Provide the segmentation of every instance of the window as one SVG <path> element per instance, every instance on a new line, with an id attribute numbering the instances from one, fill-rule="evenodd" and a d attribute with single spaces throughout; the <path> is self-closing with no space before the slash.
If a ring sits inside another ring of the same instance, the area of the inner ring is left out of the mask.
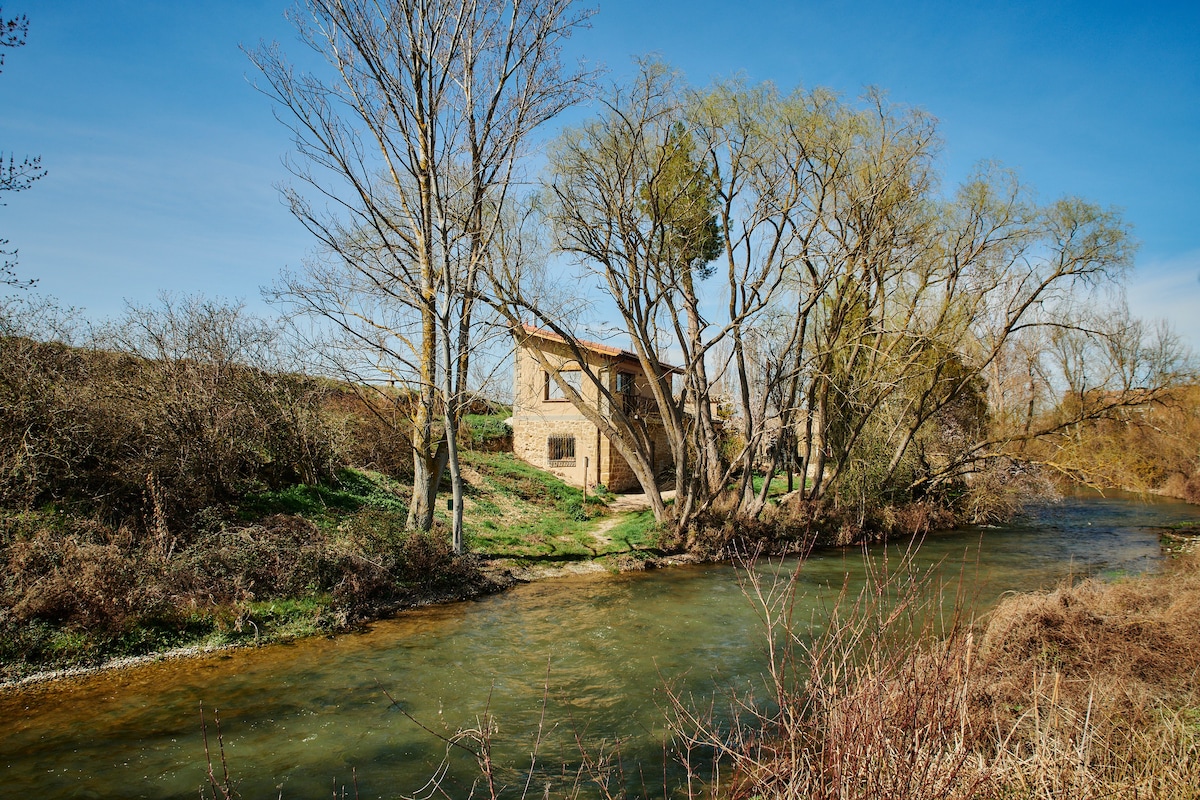
<path id="1" fill-rule="evenodd" d="M 569 400 L 569 398 L 549 372 L 544 372 L 545 383 L 544 400 Z M 578 393 L 582 394 L 582 372 L 577 370 L 562 370 L 558 373 L 563 382 L 570 386 Z"/>
<path id="2" fill-rule="evenodd" d="M 576 439 L 572 436 L 553 436 L 548 438 L 548 462 L 550 467 L 574 467 L 576 463 Z"/>
<path id="3" fill-rule="evenodd" d="M 622 411 L 628 415 L 633 414 L 636 407 L 636 400 L 635 379 L 633 373 L 623 372 L 618 372 L 616 378 L 616 394 L 621 404 Z"/>

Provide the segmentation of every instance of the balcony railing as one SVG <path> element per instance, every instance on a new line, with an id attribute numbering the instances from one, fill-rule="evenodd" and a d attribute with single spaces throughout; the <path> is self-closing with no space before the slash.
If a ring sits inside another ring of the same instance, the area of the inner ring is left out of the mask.
<path id="1" fill-rule="evenodd" d="M 660 411 L 656 400 L 651 397 L 644 397 L 632 394 L 626 394 L 621 396 L 622 409 L 626 416 L 633 418 L 650 419 L 656 419 L 660 417 Z"/>

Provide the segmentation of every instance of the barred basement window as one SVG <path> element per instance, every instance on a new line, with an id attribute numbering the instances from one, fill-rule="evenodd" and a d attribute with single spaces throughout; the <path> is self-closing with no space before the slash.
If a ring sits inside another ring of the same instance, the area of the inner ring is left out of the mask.
<path id="1" fill-rule="evenodd" d="M 554 436 L 548 438 L 548 459 L 550 467 L 574 467 L 576 463 L 576 441 L 574 436 Z"/>

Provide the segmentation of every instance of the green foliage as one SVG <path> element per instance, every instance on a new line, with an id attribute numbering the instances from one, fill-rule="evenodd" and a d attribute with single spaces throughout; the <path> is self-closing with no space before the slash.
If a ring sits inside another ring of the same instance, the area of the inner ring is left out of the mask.
<path id="1" fill-rule="evenodd" d="M 512 429 L 505 421 L 511 416 L 511 412 L 502 411 L 492 415 L 483 415 L 469 414 L 464 416 L 463 423 L 461 430 L 465 435 L 469 444 L 472 448 L 493 450 L 511 447 Z"/>
<path id="2" fill-rule="evenodd" d="M 585 521 L 591 518 L 591 514 L 581 499 L 577 500 L 571 500 L 561 505 L 561 511 L 566 514 L 569 518 L 578 521 Z"/>
<path id="3" fill-rule="evenodd" d="M 694 138 L 682 123 L 677 122 L 669 128 L 656 160 L 659 168 L 651 173 L 641 190 L 641 198 L 654 235 L 652 263 L 664 270 L 677 270 L 690 281 L 692 274 L 699 278 L 710 277 L 713 271 L 711 264 L 722 252 L 723 241 L 716 214 L 720 186 L 712 174 L 711 167 L 698 160 Z"/>
<path id="4" fill-rule="evenodd" d="M 659 542 L 659 528 L 656 522 L 652 511 L 647 510 L 626 515 L 624 519 L 608 531 L 608 535 L 612 540 L 616 549 L 627 550 L 638 550 L 656 547 Z"/>
<path id="5" fill-rule="evenodd" d="M 395 493 L 401 489 L 397 484 L 381 474 L 346 468 L 338 471 L 332 484 L 307 485 L 299 484 L 275 491 L 260 492 L 248 496 L 240 503 L 240 513 L 244 519 L 252 519 L 275 513 L 296 514 L 311 518 L 321 518 L 331 513 L 356 511 L 365 508 L 390 512 L 401 515 L 408 513 L 406 501 Z"/>

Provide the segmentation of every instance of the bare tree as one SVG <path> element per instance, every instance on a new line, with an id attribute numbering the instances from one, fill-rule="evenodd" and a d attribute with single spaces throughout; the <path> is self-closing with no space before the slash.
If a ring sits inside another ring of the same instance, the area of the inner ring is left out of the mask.
<path id="1" fill-rule="evenodd" d="M 454 488 L 454 549 L 462 552 L 462 485 L 458 467 L 456 437 L 475 330 L 479 276 L 531 131 L 579 98 L 590 74 L 561 67 L 561 43 L 587 21 L 587 12 L 573 12 L 569 0 L 308 0 L 293 17 L 302 40 L 325 59 L 334 74 L 328 79 L 297 71 L 273 44 L 249 54 L 266 79 L 268 93 L 280 107 L 280 119 L 292 130 L 299 158 L 288 166 L 323 206 L 296 188 L 284 191 L 294 213 L 318 240 L 323 250 L 304 275 L 286 278 L 279 294 L 306 312 L 323 318 L 364 349 L 379 375 L 399 382 L 411 397 L 410 439 L 414 458 L 414 485 L 408 525 L 428 530 L 442 469 L 448 462 Z"/>
<path id="2" fill-rule="evenodd" d="M 938 195 L 936 122 L 921 111 L 895 105 L 873 90 L 855 104 L 822 90 L 781 95 L 771 87 L 729 83 L 695 93 L 661 64 L 650 61 L 632 85 L 608 92 L 601 117 L 563 135 L 551 153 L 550 214 L 558 247 L 598 277 L 649 377 L 676 464 L 678 494 L 672 515 L 680 527 L 707 508 L 733 477 L 739 479 L 736 513 L 756 517 L 766 504 L 771 479 L 785 463 L 798 463 L 811 480 L 798 495 L 868 508 L 950 490 L 994 459 L 1020 457 L 1013 449 L 1077 422 L 1151 399 L 1171 382 L 1170 354 L 1138 336 L 1103 297 L 1118 287 L 1133 254 L 1128 229 L 1117 213 L 1071 198 L 1039 206 L 1010 173 L 986 164 L 950 198 Z M 565 385 L 562 391 L 612 439 L 650 495 L 660 518 L 667 514 L 656 495 L 646 434 L 608 398 L 609 415 L 587 407 Z M 730 463 L 722 463 L 711 411 L 720 382 L 735 411 L 725 437 L 735 445 Z M 509 291 L 515 303 L 568 341 L 574 340 L 571 319 Z M 989 423 L 988 399 L 1007 416 L 1022 405 L 1024 431 Z M 662 344 L 681 364 L 682 387 L 671 390 Z M 1047 400 L 1057 401 L 1068 386 L 1081 399 L 1068 409 L 1056 401 L 1056 417 L 1039 408 Z M 1015 384 L 1031 387 L 1027 403 L 988 390 Z M 599 375 L 588 375 L 606 397 Z"/>
<path id="3" fill-rule="evenodd" d="M 779 128 L 778 108 L 772 90 L 722 86 L 707 95 L 694 94 L 663 64 L 647 60 L 632 87 L 614 87 L 601 101 L 606 108 L 601 118 L 564 134 L 551 151 L 550 216 L 558 248 L 596 276 L 611 302 L 647 377 L 675 465 L 677 491 L 672 520 L 681 529 L 707 508 L 728 480 L 731 468 L 723 463 L 714 416 L 711 369 L 718 375 L 725 365 L 708 363 L 725 341 L 746 387 L 742 337 L 783 286 L 786 265 L 798 255 L 798 235 L 789 215 L 796 209 L 795 156 L 774 134 Z M 612 413 L 602 414 L 578 401 L 579 409 L 602 429 L 629 463 L 661 520 L 667 513 L 655 481 L 648 430 L 610 397 L 611 389 L 584 367 Z M 511 287 L 498 291 L 523 310 L 570 342 L 578 343 L 571 325 L 555 308 L 537 307 Z M 672 382 L 676 372 L 661 347 L 678 360 L 681 382 Z"/>
<path id="4" fill-rule="evenodd" d="M 40 156 L 24 157 L 18 162 L 13 154 L 9 153 L 6 164 L 3 151 L 0 151 L 0 192 L 13 192 L 25 190 L 46 174 Z M 0 48 L 17 48 L 25 45 L 29 22 L 25 14 L 6 19 L 0 6 Z M 15 273 L 17 250 L 0 250 L 0 284 L 21 288 L 28 288 L 36 283 L 36 279 L 19 279 Z M 0 50 L 0 68 L 3 67 L 5 54 Z M 8 240 L 0 238 L 0 249 L 8 244 Z"/>

